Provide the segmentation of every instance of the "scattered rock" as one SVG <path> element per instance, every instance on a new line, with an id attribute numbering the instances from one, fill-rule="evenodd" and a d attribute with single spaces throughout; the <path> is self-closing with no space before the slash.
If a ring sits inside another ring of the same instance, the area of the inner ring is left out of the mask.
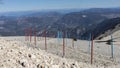
<path id="1" fill-rule="evenodd" d="M 26 67 L 28 66 L 27 60 L 25 59 L 20 60 L 18 61 L 21 66 Z"/>
<path id="2" fill-rule="evenodd" d="M 1 51 L 3 48 L 1 45 L 0 47 Z"/>
<path id="3" fill-rule="evenodd" d="M 26 46 L 18 46 L 19 43 L 16 42 L 16 43 L 13 41 L 9 41 L 9 42 L 10 43 L 6 43 L 7 41 L 3 41 L 5 42 L 3 43 L 2 44 L 0 39 L 1 46 L 0 44 L 0 53 L 1 51 L 0 55 L 1 53 L 0 58 L 1 58 L 0 61 L 1 65 L 0 63 L 0 68 L 24 68 L 22 67 L 29 68 L 98 68 L 98 67 L 100 68 L 100 66 L 96 67 L 92 67 L 90 64 L 82 63 L 84 62 L 79 63 L 81 62 L 78 63 L 76 60 L 76 62 L 72 62 L 68 60 L 70 59 L 62 58 L 61 57 L 46 53 L 46 52 L 39 49 L 35 49 L 30 47 L 29 48 Z M 11 45 L 15 44 L 14 45 L 14 46 Z M 107 64 L 106 66 L 108 66 Z"/>
<path id="4" fill-rule="evenodd" d="M 37 57 L 33 54 L 28 54 L 28 57 L 32 59 L 35 59 Z"/>
<path id="5" fill-rule="evenodd" d="M 20 52 L 19 50 L 19 54 L 22 54 L 21 50 Z"/>

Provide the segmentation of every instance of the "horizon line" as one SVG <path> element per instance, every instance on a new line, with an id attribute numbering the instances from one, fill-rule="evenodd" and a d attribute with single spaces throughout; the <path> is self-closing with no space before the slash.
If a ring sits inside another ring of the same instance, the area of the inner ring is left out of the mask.
<path id="1" fill-rule="evenodd" d="M 100 9 L 104 8 L 102 9 L 106 8 L 104 9 L 116 8 L 120 8 L 120 7 L 93 7 L 91 8 L 66 8 L 54 9 L 39 9 L 27 10 L 17 10 L 13 11 L 15 10 L 11 11 L 0 11 L 0 13 L 15 12 L 21 12 L 34 11 L 38 12 L 37 11 L 39 12 L 40 11 L 51 11 L 64 10 L 68 10 L 75 9 L 80 10 L 85 9 L 83 10 L 88 9 Z"/>

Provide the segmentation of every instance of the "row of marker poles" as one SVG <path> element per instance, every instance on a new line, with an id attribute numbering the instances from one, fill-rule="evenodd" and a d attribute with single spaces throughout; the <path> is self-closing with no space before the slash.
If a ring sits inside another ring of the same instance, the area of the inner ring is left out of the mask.
<path id="1" fill-rule="evenodd" d="M 94 44 L 93 41 L 94 43 L 93 38 L 93 33 L 92 35 L 90 34 L 89 44 L 89 48 L 90 50 L 90 45 L 91 47 L 91 64 L 93 64 L 93 48 Z M 29 40 L 29 35 L 30 37 L 30 43 L 32 38 L 31 37 L 32 33 L 32 29 L 30 28 L 31 29 L 26 29 L 26 34 L 25 32 L 26 37 L 25 40 Z M 65 33 L 64 30 L 62 36 L 63 34 L 63 58 L 65 55 Z M 47 52 L 47 48 L 46 37 L 46 26 L 44 30 L 45 44 L 45 49 Z M 36 45 L 36 26 L 34 29 L 34 35 L 35 47 Z M 112 54 L 112 59 L 114 56 L 113 57 L 114 54 L 114 50 L 113 43 L 111 44 Z M 73 44 L 72 42 L 73 49 L 74 47 L 74 39 L 72 39 Z M 112 39 L 112 34 L 111 36 L 111 41 Z M 93 42 L 90 41 L 91 39 L 92 41 Z M 91 45 L 90 44 L 91 42 Z"/>
<path id="2" fill-rule="evenodd" d="M 113 36 L 111 34 L 111 43 L 110 41 L 111 45 L 111 55 L 113 59 L 114 57 L 114 47 L 113 40 Z"/>
<path id="3" fill-rule="evenodd" d="M 93 62 L 93 47 L 94 49 L 93 45 L 94 47 L 93 38 L 93 33 L 91 38 L 91 34 L 90 33 L 90 37 L 92 41 L 92 43 L 89 39 L 89 50 L 90 48 L 91 45 L 91 63 L 92 65 Z M 113 59 L 114 57 L 114 47 L 113 40 L 113 36 L 111 34 L 111 43 L 110 41 L 111 45 L 111 55 Z M 90 45 L 90 42 L 92 44 Z M 90 51 L 89 51 L 89 52 L 90 52 Z"/>
<path id="4" fill-rule="evenodd" d="M 32 39 L 32 28 L 31 27 L 26 29 L 25 30 L 25 41 L 30 41 L 31 43 Z M 34 43 L 36 47 L 36 27 L 34 27 Z"/>
<path id="5" fill-rule="evenodd" d="M 25 41 L 30 41 L 31 43 L 32 39 L 32 28 L 28 28 L 26 29 L 25 30 Z M 47 46 L 46 33 L 46 26 L 44 30 L 45 43 L 45 49 L 47 52 Z M 36 48 L 36 27 L 34 27 L 34 42 Z"/>
<path id="6" fill-rule="evenodd" d="M 93 39 L 94 41 L 94 37 L 92 33 L 91 40 L 92 40 L 91 45 L 91 64 L 93 64 L 93 53 L 94 43 Z M 114 57 L 114 47 L 113 40 L 113 36 L 111 34 L 111 55 L 113 59 Z"/>
<path id="7" fill-rule="evenodd" d="M 93 64 L 93 50 L 94 46 L 93 48 L 94 45 L 93 36 L 94 38 L 93 34 L 90 34 L 89 39 L 89 44 L 88 51 L 90 54 L 90 48 L 91 50 L 91 64 Z M 32 28 L 28 28 L 30 29 L 25 29 L 25 41 L 29 41 L 30 39 L 30 43 L 32 39 L 31 35 L 32 37 Z M 113 38 L 111 34 L 111 53 L 113 59 L 114 57 L 114 51 Z M 65 32 L 63 30 L 63 58 L 65 55 Z M 46 26 L 44 30 L 45 44 L 45 49 L 47 52 L 47 48 L 46 37 Z M 34 35 L 35 47 L 36 45 L 36 26 L 34 29 Z M 72 46 L 74 49 L 74 39 L 72 39 Z M 60 35 L 60 32 L 57 34 Z M 58 37 L 60 38 L 59 35 Z M 92 39 L 92 43 L 91 41 Z M 90 47 L 91 45 L 91 49 Z M 91 43 L 91 44 L 90 45 L 90 43 Z"/>

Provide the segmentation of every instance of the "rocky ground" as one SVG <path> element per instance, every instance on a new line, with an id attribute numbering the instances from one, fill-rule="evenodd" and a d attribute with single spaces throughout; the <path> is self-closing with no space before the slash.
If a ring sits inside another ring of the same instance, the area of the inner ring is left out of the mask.
<path id="1" fill-rule="evenodd" d="M 44 40 L 42 39 L 38 39 L 36 47 L 35 46 L 33 40 L 31 43 L 27 41 L 23 41 L 24 37 L 1 37 L 0 40 L 0 68 L 119 68 L 119 63 L 118 61 L 114 61 L 114 59 L 111 59 L 109 55 L 109 54 L 104 56 L 103 52 L 100 51 L 103 50 L 99 48 L 103 48 L 96 43 L 95 46 L 96 44 L 94 51 L 95 49 L 94 56 L 94 62 L 91 66 L 90 61 L 90 54 L 86 52 L 88 52 L 87 48 L 85 46 L 87 46 L 88 42 L 84 41 L 79 42 L 75 42 L 75 48 L 72 48 L 69 41 L 71 40 L 69 39 L 67 40 L 66 47 L 65 58 L 62 58 L 62 44 L 54 40 L 56 39 L 46 39 L 48 40 L 47 45 L 48 43 L 48 48 L 47 53 L 44 49 Z M 83 46 L 76 46 L 80 43 L 82 44 L 80 45 L 86 44 Z M 108 48 L 110 46 L 105 46 L 105 48 Z M 42 40 L 41 41 L 41 42 L 38 41 Z M 57 45 L 58 43 L 59 45 L 59 46 Z M 97 53 L 101 52 L 100 53 L 100 54 Z M 118 56 L 117 56 L 118 58 L 120 57 Z"/>

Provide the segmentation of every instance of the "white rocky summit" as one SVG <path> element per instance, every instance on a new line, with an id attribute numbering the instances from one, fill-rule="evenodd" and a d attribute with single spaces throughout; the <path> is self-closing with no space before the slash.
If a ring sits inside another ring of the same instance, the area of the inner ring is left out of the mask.
<path id="1" fill-rule="evenodd" d="M 19 44 L 22 42 L 10 40 L 0 39 L 0 68 L 105 68 L 102 66 L 97 65 L 97 66 L 89 64 L 90 63 L 79 62 L 75 61 L 75 60 L 63 58 L 56 55 L 55 55 L 48 53 L 45 51 L 38 48 L 35 48 L 24 46 L 26 44 L 22 45 L 24 44 Z M 115 67 L 111 67 L 109 68 L 113 68 Z"/>

